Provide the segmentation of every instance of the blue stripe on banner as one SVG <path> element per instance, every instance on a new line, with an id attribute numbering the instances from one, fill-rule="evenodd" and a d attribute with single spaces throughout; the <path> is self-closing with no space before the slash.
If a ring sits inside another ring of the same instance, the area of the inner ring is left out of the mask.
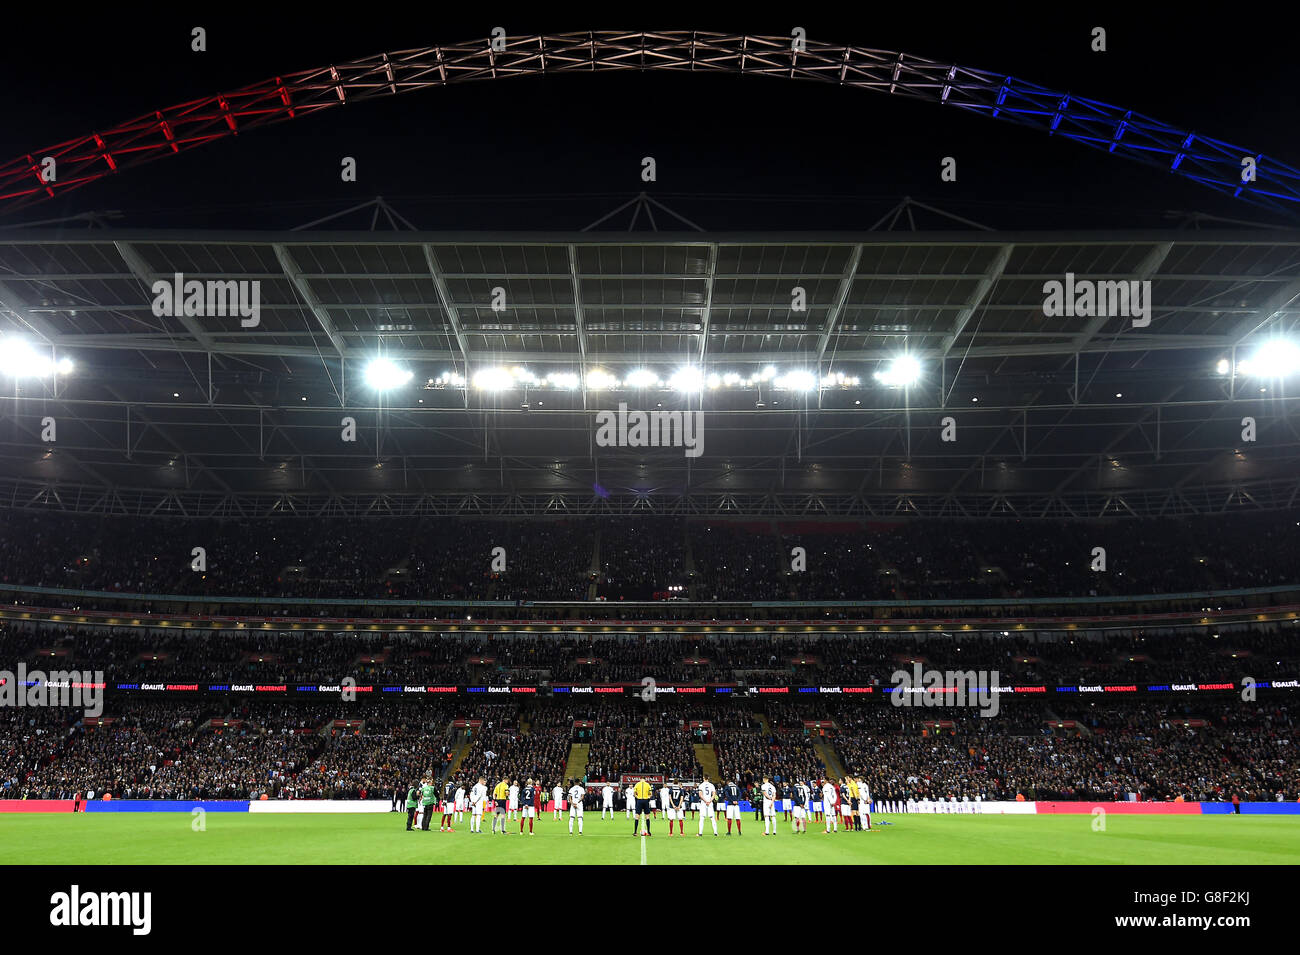
<path id="1" fill-rule="evenodd" d="M 1241 814 L 1292 815 L 1300 815 L 1300 803 L 1294 802 L 1241 802 Z M 1222 802 L 1201 802 L 1201 814 L 1232 814 L 1233 808 L 1232 803 Z"/>
<path id="2" fill-rule="evenodd" d="M 247 800 L 226 800 L 214 801 L 196 800 L 192 801 L 172 800 L 122 800 L 114 799 L 109 801 L 95 800 L 87 803 L 85 809 L 89 812 L 180 812 L 189 813 L 198 807 L 207 812 L 249 812 L 249 804 Z"/>

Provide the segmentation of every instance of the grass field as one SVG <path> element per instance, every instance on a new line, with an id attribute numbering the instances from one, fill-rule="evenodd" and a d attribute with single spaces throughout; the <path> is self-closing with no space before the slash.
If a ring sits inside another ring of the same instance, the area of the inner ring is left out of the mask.
<path id="1" fill-rule="evenodd" d="M 1094 832 L 1090 815 L 1015 816 L 905 815 L 872 817 L 890 823 L 870 833 L 823 834 L 814 822 L 807 835 L 792 835 L 787 822 L 776 837 L 764 837 L 750 814 L 738 836 L 694 835 L 696 822 L 688 821 L 688 836 L 668 836 L 666 822 L 655 821 L 650 839 L 634 837 L 624 816 L 602 822 L 597 813 L 587 817 L 583 836 L 568 834 L 567 820 L 539 819 L 536 836 L 501 835 L 469 833 L 467 823 L 453 833 L 405 831 L 405 814 L 206 814 L 206 831 L 193 832 L 191 816 L 185 813 L 0 814 L 0 864 L 46 863 L 51 864 L 440 864 L 929 864 L 1300 864 L 1300 817 L 1109 815 L 1104 832 Z"/>

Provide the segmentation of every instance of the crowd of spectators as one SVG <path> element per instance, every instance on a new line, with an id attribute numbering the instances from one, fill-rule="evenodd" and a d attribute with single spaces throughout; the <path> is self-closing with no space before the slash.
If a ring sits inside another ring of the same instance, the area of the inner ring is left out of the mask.
<path id="1" fill-rule="evenodd" d="M 562 780 L 570 750 L 571 735 L 568 728 L 545 728 L 531 725 L 526 733 L 520 724 L 517 714 L 499 720 L 485 720 L 482 726 L 472 731 L 467 752 L 460 765 L 459 776 L 472 781 L 480 776 L 495 781 L 503 778 L 523 781 L 529 778 L 545 780 Z"/>
<path id="2" fill-rule="evenodd" d="M 715 683 L 761 686 L 842 684 L 890 687 L 898 670 L 910 674 L 915 666 L 982 672 L 1002 685 L 1235 682 L 1295 678 L 1300 672 L 1300 625 L 1293 622 L 1230 628 L 1149 629 L 1121 632 L 1106 631 L 905 633 L 737 634 L 332 633 L 325 631 L 240 631 L 75 627 L 46 622 L 6 622 L 0 626 L 0 657 L 11 669 L 21 660 L 29 669 L 99 671 L 111 682 L 215 684 L 337 684 L 352 678 L 359 685 L 538 685 L 581 683 Z"/>
<path id="3" fill-rule="evenodd" d="M 719 730 L 714 736 L 719 772 L 723 779 L 749 785 L 765 776 L 775 780 L 816 779 L 827 777 L 827 769 L 814 748 L 813 738 L 801 730 L 764 732 L 760 728 L 756 731 Z"/>
<path id="4" fill-rule="evenodd" d="M 844 770 L 867 778 L 877 799 L 1124 799 L 1273 800 L 1300 798 L 1299 719 L 1287 698 L 1275 696 L 1254 703 L 1227 696 L 1190 700 L 1008 700 L 994 716 L 959 708 L 914 709 L 861 701 L 820 699 L 651 704 L 630 700 L 573 708 L 564 700 L 467 707 L 452 700 L 353 703 L 114 700 L 98 720 L 67 708 L 0 709 L 0 798 L 71 798 L 74 793 L 110 793 L 116 798 L 225 799 L 385 798 L 426 776 L 444 779 L 463 750 L 455 778 L 564 780 L 576 719 L 595 721 L 584 777 L 591 781 L 641 773 L 696 780 L 705 771 L 694 747 L 712 744 L 721 778 L 749 786 L 765 775 L 775 780 L 822 779 Z M 713 726 L 707 741 L 690 730 L 696 721 Z"/>
<path id="5" fill-rule="evenodd" d="M 1300 525 L 1294 515 L 1261 513 L 1208 516 L 1190 520 L 1136 519 L 1100 521 L 911 521 L 854 524 L 689 522 L 666 517 L 517 521 L 474 519 L 265 520 L 256 522 L 79 516 L 11 509 L 0 524 L 0 584 L 161 596 L 279 598 L 293 603 L 267 607 L 309 606 L 321 598 L 386 600 L 631 601 L 674 595 L 710 603 L 772 600 L 954 602 L 970 599 L 1006 601 L 1149 595 L 1298 584 L 1300 580 Z M 1105 570 L 1093 569 L 1096 548 L 1105 550 Z M 203 548 L 202 569 L 196 569 L 195 547 Z M 628 608 L 629 618 L 647 613 L 645 608 Z M 803 550 L 799 570 L 794 565 L 796 547 Z"/>
<path id="6" fill-rule="evenodd" d="M 691 736 L 678 726 L 664 728 L 651 723 L 647 725 L 612 729 L 598 728 L 588 756 L 587 776 L 598 779 L 617 779 L 624 774 L 642 773 L 687 779 L 698 779 L 702 771 L 695 754 Z"/>
<path id="7" fill-rule="evenodd" d="M 0 583 L 155 595 L 234 596 L 290 598 L 343 598 L 461 600 L 585 599 L 591 578 L 592 538 L 588 530 L 569 523 L 552 521 L 527 524 L 485 520 L 414 520 L 379 518 L 364 521 L 276 519 L 253 522 L 74 516 L 30 511 L 6 511 L 0 530 Z M 203 549 L 202 562 L 196 566 L 195 547 Z"/>

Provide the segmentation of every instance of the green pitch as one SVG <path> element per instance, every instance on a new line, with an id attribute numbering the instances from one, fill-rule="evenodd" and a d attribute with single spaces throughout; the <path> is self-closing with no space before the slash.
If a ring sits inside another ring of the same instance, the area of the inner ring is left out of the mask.
<path id="1" fill-rule="evenodd" d="M 192 831 L 192 817 L 186 813 L 0 814 L 0 864 L 47 863 L 72 864 L 441 864 L 917 864 L 936 863 L 1071 864 L 1300 864 L 1300 816 L 1107 816 L 1105 832 L 1094 832 L 1092 816 L 997 816 L 901 815 L 872 817 L 892 823 L 869 833 L 824 834 L 815 822 L 806 835 L 792 835 L 786 822 L 775 837 L 764 837 L 752 814 L 743 821 L 743 836 L 695 834 L 695 822 L 688 820 L 688 836 L 668 835 L 666 822 L 656 819 L 650 839 L 634 837 L 624 815 L 602 822 L 597 813 L 586 818 L 584 835 L 569 835 L 567 820 L 538 819 L 536 836 L 519 835 L 516 821 L 509 835 L 490 834 L 486 818 L 482 835 L 471 834 L 464 823 L 454 833 L 405 831 L 405 814 L 207 814 L 205 831 Z"/>

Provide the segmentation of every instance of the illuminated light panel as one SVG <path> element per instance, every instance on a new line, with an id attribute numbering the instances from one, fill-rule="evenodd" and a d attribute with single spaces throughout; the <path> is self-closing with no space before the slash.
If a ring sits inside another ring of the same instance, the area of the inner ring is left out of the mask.
<path id="1" fill-rule="evenodd" d="M 774 386 L 779 389 L 791 391 L 804 392 L 812 391 L 817 387 L 818 381 L 816 375 L 805 370 L 794 370 L 776 377 L 773 381 Z"/>
<path id="2" fill-rule="evenodd" d="M 574 390 L 578 388 L 580 383 L 579 377 L 576 373 L 558 372 L 554 372 L 546 375 L 546 382 L 553 387 L 563 390 Z"/>
<path id="3" fill-rule="evenodd" d="M 704 377 L 700 369 L 692 366 L 686 366 L 675 372 L 668 380 L 668 385 L 674 390 L 685 393 L 693 393 L 702 390 L 704 383 Z"/>
<path id="4" fill-rule="evenodd" d="M 595 369 L 587 372 L 586 377 L 586 383 L 588 390 L 594 390 L 596 391 L 614 388 L 618 385 L 618 379 L 609 373 L 601 369 Z"/>
<path id="5" fill-rule="evenodd" d="M 495 391 L 506 390 L 513 386 L 514 380 L 509 371 L 503 368 L 483 368 L 474 373 L 472 380 L 473 387 L 480 390 Z"/>
<path id="6" fill-rule="evenodd" d="M 409 370 L 400 367 L 387 358 L 378 358 L 373 360 L 366 366 L 363 376 L 366 383 L 371 387 L 377 390 L 388 390 L 399 387 L 409 382 L 413 377 L 413 373 Z"/>
<path id="7" fill-rule="evenodd" d="M 52 357 L 37 350 L 28 342 L 20 338 L 0 338 L 0 374 L 17 379 L 28 378 L 47 378 L 55 374 L 69 374 L 74 368 L 71 359 L 63 358 L 55 362 Z"/>
<path id="8" fill-rule="evenodd" d="M 1290 339 L 1274 339 L 1260 345 L 1251 357 L 1238 363 L 1238 371 L 1259 379 L 1281 379 L 1300 371 L 1300 345 Z"/>
<path id="9" fill-rule="evenodd" d="M 916 358 L 907 355 L 893 359 L 885 370 L 875 372 L 873 378 L 882 384 L 895 387 L 907 387 L 919 380 L 921 373 L 921 364 Z"/>
<path id="10" fill-rule="evenodd" d="M 658 376 L 653 372 L 646 369 L 639 369 L 631 372 L 626 377 L 625 382 L 627 386 L 635 388 L 646 388 L 651 387 L 659 383 Z"/>

